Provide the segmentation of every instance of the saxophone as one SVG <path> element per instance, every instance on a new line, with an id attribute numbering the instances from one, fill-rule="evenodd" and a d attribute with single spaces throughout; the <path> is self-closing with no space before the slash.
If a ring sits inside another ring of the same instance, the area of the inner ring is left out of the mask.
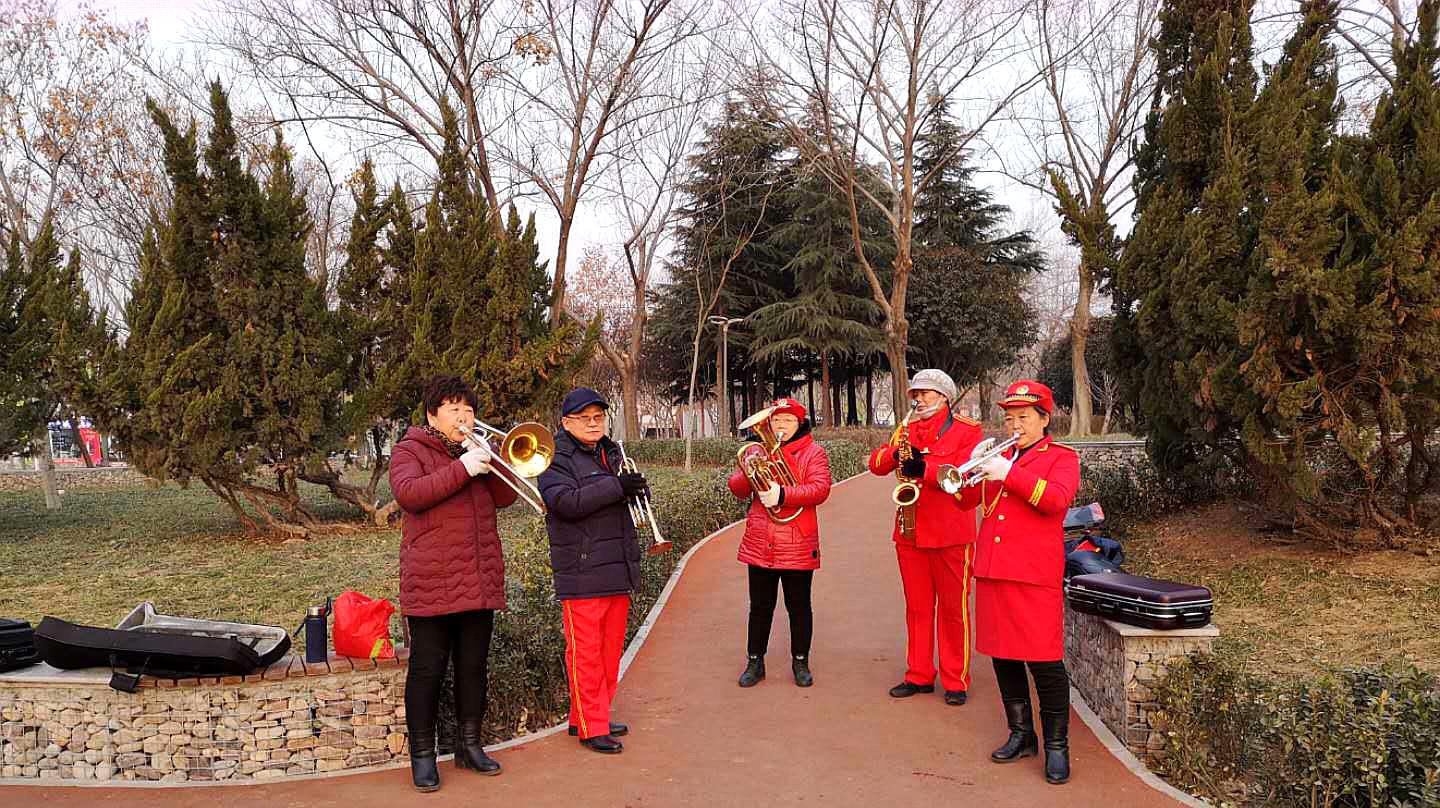
<path id="1" fill-rule="evenodd" d="M 898 483 L 892 493 L 892 501 L 897 505 L 896 517 L 901 536 L 913 540 L 915 536 L 916 503 L 920 493 L 920 487 L 913 478 L 906 477 L 898 467 L 895 475 Z M 919 405 L 915 402 L 906 416 L 897 428 L 891 442 L 897 449 L 901 464 L 913 458 L 913 452 L 908 435 L 908 426 Z"/>

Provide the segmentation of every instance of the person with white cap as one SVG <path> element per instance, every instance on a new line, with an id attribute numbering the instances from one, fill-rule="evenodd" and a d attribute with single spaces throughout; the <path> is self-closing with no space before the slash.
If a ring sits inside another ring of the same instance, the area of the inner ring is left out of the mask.
<path id="1" fill-rule="evenodd" d="M 869 458 L 869 470 L 882 477 L 898 470 L 921 488 L 916 501 L 913 536 L 900 528 L 899 509 L 893 534 L 906 603 L 907 661 L 904 679 L 888 692 L 899 699 L 934 691 L 937 636 L 939 657 L 938 669 L 946 705 L 964 705 L 970 684 L 970 600 L 976 529 L 973 513 L 939 486 L 938 471 L 942 465 L 963 463 L 983 437 L 979 422 L 951 412 L 958 394 L 953 380 L 941 369 L 917 371 L 908 388 L 915 411 L 905 433 L 911 448 L 911 458 L 904 460 L 898 447 L 901 435 L 899 426 L 889 444 L 876 449 Z"/>

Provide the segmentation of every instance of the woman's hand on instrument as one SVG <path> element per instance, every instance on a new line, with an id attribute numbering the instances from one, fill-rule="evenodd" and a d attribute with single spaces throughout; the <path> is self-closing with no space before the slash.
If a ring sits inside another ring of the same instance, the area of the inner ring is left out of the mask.
<path id="1" fill-rule="evenodd" d="M 487 447 L 481 446 L 473 446 L 459 457 L 471 477 L 490 472 L 493 455 Z"/>
<path id="2" fill-rule="evenodd" d="M 762 491 L 758 492 L 758 497 L 763 505 L 767 508 L 774 508 L 778 506 L 782 498 L 782 490 L 780 486 L 772 482 L 770 486 Z"/>
<path id="3" fill-rule="evenodd" d="M 900 466 L 901 475 L 913 479 L 921 479 L 925 477 L 926 463 L 923 455 L 915 454 L 908 460 L 903 461 Z"/>
<path id="4" fill-rule="evenodd" d="M 1013 462 L 1002 455 L 997 455 L 982 463 L 979 468 L 985 479 L 1003 482 L 1013 466 Z"/>
<path id="5" fill-rule="evenodd" d="M 648 482 L 644 476 L 637 472 L 628 472 L 618 475 L 626 498 L 633 498 L 648 494 Z"/>
<path id="6" fill-rule="evenodd" d="M 974 448 L 970 454 L 970 459 L 973 460 L 991 450 L 996 441 L 995 438 L 986 438 L 979 442 Z"/>

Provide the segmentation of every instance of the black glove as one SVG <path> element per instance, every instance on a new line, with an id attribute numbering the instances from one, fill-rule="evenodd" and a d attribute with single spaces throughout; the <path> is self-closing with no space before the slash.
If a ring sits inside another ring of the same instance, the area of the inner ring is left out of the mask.
<path id="1" fill-rule="evenodd" d="M 637 497 L 648 493 L 648 483 L 645 477 L 639 473 L 623 473 L 618 476 L 624 492 L 627 498 Z"/>
<path id="2" fill-rule="evenodd" d="M 899 448 L 892 448 L 892 459 L 896 464 L 900 463 L 900 452 Z"/>
<path id="3" fill-rule="evenodd" d="M 901 473 L 906 477 L 913 479 L 921 479 L 925 476 L 926 462 L 923 456 L 916 454 L 910 459 L 902 462 L 900 466 Z"/>

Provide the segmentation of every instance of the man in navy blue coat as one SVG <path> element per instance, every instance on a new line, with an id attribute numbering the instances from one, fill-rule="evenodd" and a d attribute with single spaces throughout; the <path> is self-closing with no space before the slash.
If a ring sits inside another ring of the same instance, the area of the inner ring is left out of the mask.
<path id="1" fill-rule="evenodd" d="M 640 583 L 640 549 L 626 499 L 643 494 L 648 487 L 642 474 L 618 474 L 621 456 L 618 445 L 607 436 L 608 403 L 593 389 L 579 388 L 568 393 L 562 404 L 562 430 L 556 437 L 555 457 L 538 481 L 545 505 L 555 591 L 562 606 L 567 648 L 565 659 L 570 691 L 570 734 L 579 737 L 582 745 L 597 752 L 615 754 L 624 749 L 616 737 L 629 731 L 625 725 L 610 722 L 610 709 L 616 688 L 630 602 L 630 594 Z"/>

